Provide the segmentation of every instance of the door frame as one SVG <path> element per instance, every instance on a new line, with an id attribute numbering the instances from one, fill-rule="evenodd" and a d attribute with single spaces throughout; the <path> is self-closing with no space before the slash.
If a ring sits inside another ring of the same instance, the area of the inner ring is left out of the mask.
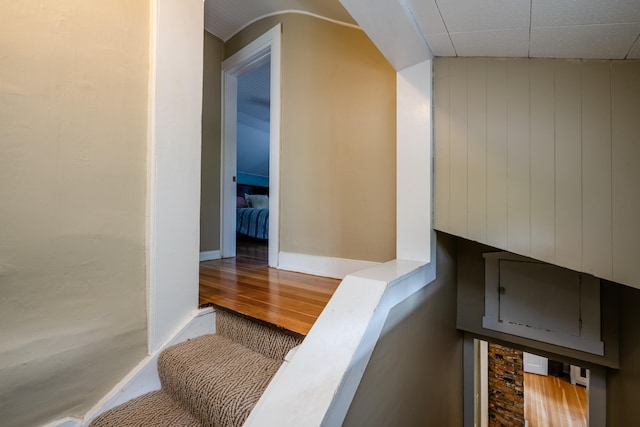
<path id="1" fill-rule="evenodd" d="M 236 257 L 236 220 L 237 134 L 237 81 L 239 76 L 257 67 L 270 58 L 270 105 L 269 168 L 269 222 L 268 245 L 268 262 L 270 267 L 278 267 L 279 241 L 280 157 L 281 99 L 281 24 L 278 24 L 227 59 L 222 64 L 222 123 L 221 166 L 221 199 L 220 250 L 222 258 Z"/>
<path id="2" fill-rule="evenodd" d="M 481 363 L 478 361 L 484 349 L 481 350 L 479 345 L 475 345 L 474 338 L 481 342 L 498 342 L 505 346 L 539 354 L 544 354 L 546 358 L 575 364 L 578 360 L 573 360 L 568 357 L 548 352 L 540 349 L 524 347 L 509 340 L 506 334 L 499 337 L 491 337 L 465 333 L 463 340 L 463 364 L 464 378 L 463 383 L 464 427 L 476 427 L 477 414 L 481 414 L 483 418 L 488 417 L 488 405 L 481 401 L 481 396 L 476 397 L 478 390 L 476 379 L 480 377 L 480 370 L 488 372 L 488 362 Z M 589 369 L 590 375 L 587 396 L 587 418 L 589 426 L 604 426 L 606 419 L 606 403 L 607 399 L 606 368 L 585 361 L 579 365 Z M 488 397 L 488 386 L 482 390 Z"/>

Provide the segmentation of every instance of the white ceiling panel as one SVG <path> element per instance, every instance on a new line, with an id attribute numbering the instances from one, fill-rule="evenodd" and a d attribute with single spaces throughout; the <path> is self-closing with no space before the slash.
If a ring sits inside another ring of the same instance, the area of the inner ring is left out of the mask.
<path id="1" fill-rule="evenodd" d="M 486 30 L 528 28 L 530 23 L 530 0 L 436 0 L 437 4 L 448 31 L 451 33 L 456 32 L 466 32 Z"/>
<path id="2" fill-rule="evenodd" d="M 457 56 L 453 46 L 448 33 L 444 33 L 442 34 L 430 34 L 426 36 L 427 43 L 429 45 L 434 56 Z"/>
<path id="3" fill-rule="evenodd" d="M 436 56 L 548 57 L 559 58 L 640 59 L 640 0 L 205 0 L 205 29 L 225 41 L 242 28 L 263 16 L 291 11 L 308 12 L 336 21 L 360 26 L 393 66 L 399 70 L 430 58 L 432 53 Z"/>
<path id="4" fill-rule="evenodd" d="M 270 61 L 265 61 L 263 64 L 241 75 L 238 79 L 238 106 L 237 104 L 238 111 L 246 114 L 260 120 L 268 122 L 270 115 Z"/>
<path id="5" fill-rule="evenodd" d="M 640 0 L 582 0 L 578 1 L 572 0 L 532 0 L 532 27 L 545 27 L 616 23 L 640 22 Z"/>
<path id="6" fill-rule="evenodd" d="M 535 28 L 531 29 L 531 40 L 530 57 L 565 58 L 618 59 L 624 59 L 640 32 L 640 23 L 632 23 L 630 24 L 615 24 L 587 25 L 567 27 Z"/>
<path id="7" fill-rule="evenodd" d="M 447 31 L 437 6 L 434 0 L 405 0 L 406 4 L 413 13 L 421 29 L 425 35 L 446 33 Z"/>
<path id="8" fill-rule="evenodd" d="M 640 38 L 637 38 L 635 42 L 629 53 L 627 57 L 627 59 L 640 59 Z"/>
<path id="9" fill-rule="evenodd" d="M 449 33 L 458 56 L 517 57 L 527 57 L 529 45 L 529 29 L 504 30 L 484 31 L 458 33 Z"/>

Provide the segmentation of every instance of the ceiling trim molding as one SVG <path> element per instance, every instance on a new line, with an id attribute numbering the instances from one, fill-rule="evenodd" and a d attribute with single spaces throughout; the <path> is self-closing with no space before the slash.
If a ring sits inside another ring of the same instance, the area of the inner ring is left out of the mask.
<path id="1" fill-rule="evenodd" d="M 233 32 L 230 36 L 223 40 L 225 43 L 246 28 L 256 22 L 269 17 L 274 16 L 288 14 L 298 14 L 310 16 L 316 18 L 330 22 L 336 24 L 348 27 L 362 31 L 361 27 L 357 25 L 337 20 L 330 18 L 314 13 L 302 10 L 290 9 L 274 12 L 262 15 L 252 20 L 245 24 L 237 30 Z"/>

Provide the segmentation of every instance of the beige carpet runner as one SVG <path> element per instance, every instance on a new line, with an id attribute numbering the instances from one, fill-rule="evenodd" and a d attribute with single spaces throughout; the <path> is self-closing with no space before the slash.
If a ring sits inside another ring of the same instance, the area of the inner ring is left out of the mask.
<path id="1" fill-rule="evenodd" d="M 120 427 L 147 426 L 151 427 L 168 426 L 176 427 L 197 426 L 242 426 L 289 350 L 299 344 L 301 340 L 278 330 L 217 309 L 216 316 L 216 334 L 202 336 L 171 347 L 163 351 L 158 358 L 158 370 L 162 388 L 129 401 L 100 415 L 91 423 L 90 427 Z"/>

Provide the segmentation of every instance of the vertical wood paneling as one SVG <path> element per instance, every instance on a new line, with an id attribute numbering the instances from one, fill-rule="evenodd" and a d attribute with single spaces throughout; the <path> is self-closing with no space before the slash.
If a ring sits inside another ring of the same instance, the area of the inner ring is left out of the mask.
<path id="1" fill-rule="evenodd" d="M 453 234 L 555 264 L 640 288 L 640 270 L 636 265 L 640 257 L 640 102 L 640 63 L 636 61 L 601 61 L 502 59 L 451 59 L 436 61 L 435 81 L 436 129 L 436 227 Z"/>
<path id="2" fill-rule="evenodd" d="M 530 70 L 531 81 L 530 102 L 531 113 L 530 136 L 530 162 L 531 244 L 531 257 L 553 263 L 555 259 L 555 148 L 554 115 L 554 60 L 532 60 Z"/>
<path id="3" fill-rule="evenodd" d="M 603 61 L 582 61 L 582 196 L 583 228 L 582 237 L 583 257 L 582 261 L 583 271 L 602 277 L 611 277 L 612 269 L 611 176 L 611 142 L 610 63 Z M 636 119 L 640 110 L 636 110 Z"/>
<path id="4" fill-rule="evenodd" d="M 450 227 L 453 233 L 460 236 L 467 237 L 467 158 L 468 153 L 467 148 L 467 60 L 457 60 L 450 64 L 451 81 L 450 92 L 450 194 L 450 216 L 451 220 Z"/>
<path id="5" fill-rule="evenodd" d="M 613 190 L 612 194 L 613 236 L 613 280 L 640 288 L 640 270 L 638 266 L 640 258 L 640 188 L 640 62 L 614 61 L 612 66 L 612 152 Z"/>
<path id="6" fill-rule="evenodd" d="M 507 249 L 518 254 L 529 255 L 530 251 L 530 208 L 529 127 L 530 122 L 529 99 L 529 59 L 515 59 L 508 61 L 508 76 L 507 99 L 508 106 L 507 119 Z"/>
<path id="7" fill-rule="evenodd" d="M 487 62 L 486 70 L 487 74 L 487 189 L 487 244 L 500 248 L 506 248 L 507 244 L 507 60 L 493 60 Z"/>
<path id="8" fill-rule="evenodd" d="M 473 59 L 468 61 L 468 112 L 468 125 L 467 129 L 468 151 L 468 235 L 471 240 L 483 242 L 487 238 L 486 227 L 487 210 L 486 197 L 486 161 L 487 145 L 486 122 L 486 59 Z"/>
<path id="9" fill-rule="evenodd" d="M 555 66 L 555 150 L 556 162 L 555 166 L 556 190 L 555 196 L 556 240 L 556 263 L 580 271 L 582 267 L 582 202 L 581 125 L 581 104 L 580 61 L 556 61 Z"/>
<path id="10" fill-rule="evenodd" d="M 434 186 L 435 190 L 434 201 L 434 227 L 439 230 L 450 232 L 450 179 L 450 155 L 449 151 L 450 143 L 449 133 L 450 97 L 450 60 L 445 58 L 437 58 L 434 64 L 434 125 L 435 167 Z"/>

